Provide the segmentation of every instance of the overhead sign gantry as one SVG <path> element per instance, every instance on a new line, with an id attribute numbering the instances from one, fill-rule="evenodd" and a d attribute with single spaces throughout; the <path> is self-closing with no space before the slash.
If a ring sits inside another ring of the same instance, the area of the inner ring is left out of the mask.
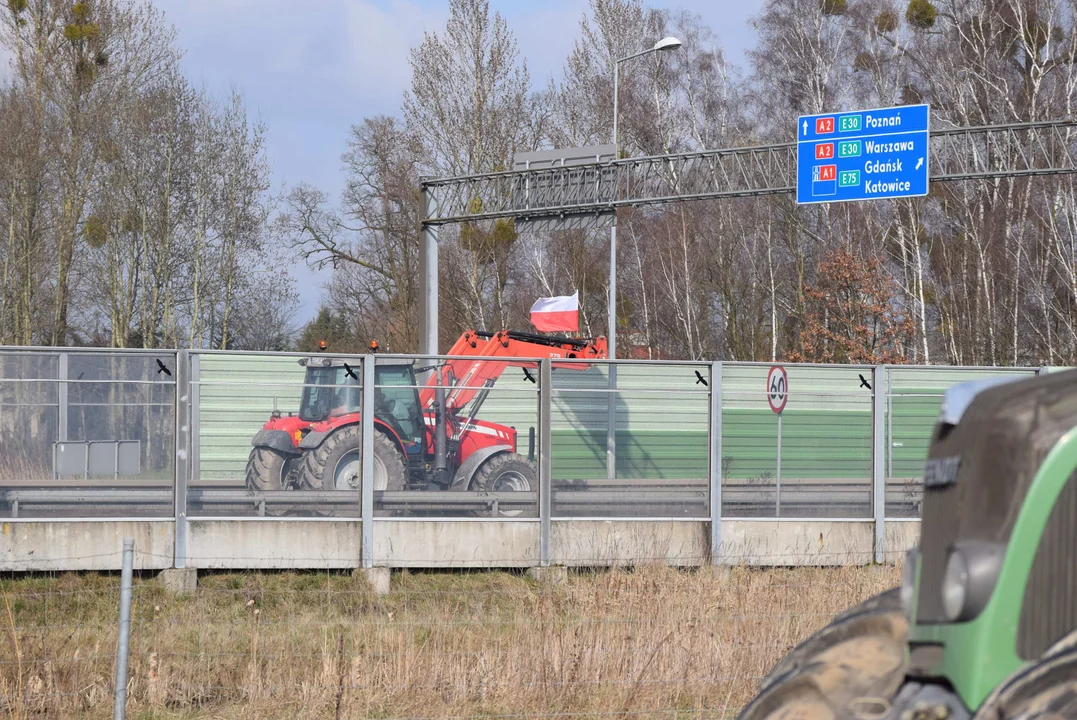
<path id="1" fill-rule="evenodd" d="M 925 196 L 929 186 L 929 105 L 922 104 L 839 113 L 799 116 L 797 124 L 797 169 L 796 204 L 809 204 Z"/>
<path id="2" fill-rule="evenodd" d="M 584 227 L 589 219 L 598 227 L 605 226 L 610 211 L 620 207 L 640 207 L 679 202 L 794 193 L 797 189 L 797 153 L 803 142 L 786 143 L 699 151 L 580 164 L 549 163 L 544 167 L 421 180 L 425 203 L 421 252 L 421 352 L 437 355 L 437 228 L 442 225 L 505 218 L 571 220 Z M 917 191 L 926 194 L 929 166 L 933 182 L 1025 177 L 1077 172 L 1077 120 L 1069 119 L 941 129 L 931 133 L 930 159 L 927 154 L 927 118 L 925 105 L 919 130 L 913 133 L 913 147 L 917 154 L 910 164 L 902 156 L 902 172 L 911 167 L 919 175 Z M 882 136 L 856 133 L 862 142 L 859 162 L 864 163 L 864 144 L 870 136 L 873 153 L 883 141 Z M 881 173 L 872 172 L 871 182 L 888 182 Z M 854 132 L 834 132 L 844 140 L 854 139 Z M 906 131 L 914 116 L 899 116 Z M 839 117 L 856 113 L 830 114 L 840 131 Z M 914 112 L 917 106 L 904 106 L 898 113 Z M 921 147 L 925 158 L 920 168 L 916 167 Z M 850 167 L 861 172 L 861 184 L 866 179 L 864 168 Z M 801 120 L 797 133 L 805 131 Z"/>

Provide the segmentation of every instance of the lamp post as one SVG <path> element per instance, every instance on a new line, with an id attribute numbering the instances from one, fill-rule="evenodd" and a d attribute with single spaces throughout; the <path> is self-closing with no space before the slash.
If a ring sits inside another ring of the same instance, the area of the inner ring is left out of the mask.
<path id="1" fill-rule="evenodd" d="M 616 306 L 617 286 L 616 279 L 617 245 L 616 239 L 617 225 L 616 209 L 614 209 L 610 231 L 610 274 L 609 281 L 607 355 L 610 360 L 616 359 Z M 607 479 L 616 479 L 616 407 L 617 367 L 612 362 L 608 367 L 609 392 L 608 397 L 607 450 Z M 620 63 L 654 52 L 673 50 L 681 46 L 681 42 L 673 37 L 665 37 L 657 42 L 652 48 L 615 60 L 614 65 L 614 101 L 613 134 L 614 158 L 618 159 L 619 152 L 618 137 L 619 75 Z"/>
<path id="2" fill-rule="evenodd" d="M 616 264 L 617 256 L 616 233 L 617 226 L 616 211 L 614 211 L 610 234 L 610 264 L 608 328 L 608 357 L 613 360 L 616 356 Z M 613 134 L 614 156 L 616 161 L 619 155 L 618 134 L 619 76 L 619 67 L 620 63 L 651 53 L 677 49 L 682 45 L 681 41 L 673 37 L 666 37 L 656 42 L 652 48 L 615 60 L 614 65 L 614 85 Z"/>

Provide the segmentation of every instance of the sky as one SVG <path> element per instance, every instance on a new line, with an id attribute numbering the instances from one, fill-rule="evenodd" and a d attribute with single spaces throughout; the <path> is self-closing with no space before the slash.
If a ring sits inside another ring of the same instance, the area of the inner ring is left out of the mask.
<path id="1" fill-rule="evenodd" d="M 425 31 L 442 32 L 448 12 L 448 0 L 155 0 L 155 4 L 175 28 L 177 45 L 185 51 L 183 63 L 190 81 L 222 94 L 234 85 L 244 93 L 250 111 L 267 125 L 267 151 L 275 193 L 302 181 L 317 186 L 337 200 L 345 182 L 340 161 L 350 126 L 369 116 L 379 114 L 399 115 L 403 93 L 410 85 L 409 49 L 420 43 Z M 521 57 L 526 59 L 534 87 L 542 87 L 559 72 L 578 35 L 580 20 L 587 10 L 588 0 L 490 0 L 491 10 L 501 14 L 516 37 Z M 712 28 L 731 63 L 745 66 L 744 52 L 756 42 L 749 20 L 760 12 L 764 0 L 653 0 L 647 5 L 697 13 Z M 296 320 L 303 322 L 314 316 L 329 272 L 315 273 L 297 260 L 292 272 L 299 282 L 301 306 Z"/>

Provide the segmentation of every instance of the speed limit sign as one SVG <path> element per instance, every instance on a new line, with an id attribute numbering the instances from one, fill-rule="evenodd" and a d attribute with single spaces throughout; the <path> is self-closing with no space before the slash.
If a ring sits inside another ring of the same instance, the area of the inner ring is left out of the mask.
<path id="1" fill-rule="evenodd" d="M 786 370 L 781 366 L 772 366 L 768 373 L 767 380 L 767 397 L 768 403 L 772 411 L 780 415 L 786 404 L 788 397 L 788 378 Z"/>

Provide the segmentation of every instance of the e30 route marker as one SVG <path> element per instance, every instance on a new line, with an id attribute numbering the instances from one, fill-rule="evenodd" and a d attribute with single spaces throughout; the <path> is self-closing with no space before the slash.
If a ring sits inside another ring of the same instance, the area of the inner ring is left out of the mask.
<path id="1" fill-rule="evenodd" d="M 929 105 L 921 104 L 822 115 L 800 116 L 797 125 L 797 204 L 806 204 L 924 196 L 928 194 L 929 160 Z"/>
<path id="2" fill-rule="evenodd" d="M 788 378 L 786 370 L 781 366 L 772 366 L 767 377 L 767 399 L 771 410 L 780 415 L 785 407 L 788 397 Z"/>

